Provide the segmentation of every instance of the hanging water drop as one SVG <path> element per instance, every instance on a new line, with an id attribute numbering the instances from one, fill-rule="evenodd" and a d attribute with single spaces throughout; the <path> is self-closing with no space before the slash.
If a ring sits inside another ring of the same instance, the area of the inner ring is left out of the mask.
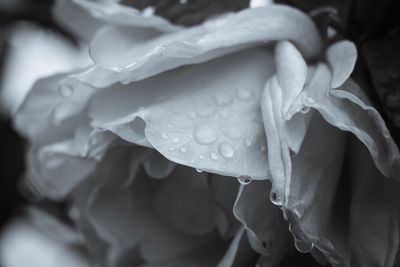
<path id="1" fill-rule="evenodd" d="M 226 158 L 232 158 L 234 156 L 235 152 L 232 146 L 229 144 L 225 142 L 222 142 L 219 146 L 219 150 L 220 154 Z"/>
<path id="2" fill-rule="evenodd" d="M 204 171 L 202 169 L 196 168 L 196 170 L 198 173 L 202 173 Z"/>
<path id="3" fill-rule="evenodd" d="M 249 176 L 245 175 L 241 175 L 243 176 L 240 176 L 237 178 L 239 183 L 243 185 L 247 185 L 251 183 L 254 180 Z"/>
<path id="4" fill-rule="evenodd" d="M 297 250 L 302 253 L 307 253 L 311 252 L 312 248 L 313 248 L 313 244 L 310 242 L 302 240 L 295 238 L 294 239 L 294 243 Z"/>

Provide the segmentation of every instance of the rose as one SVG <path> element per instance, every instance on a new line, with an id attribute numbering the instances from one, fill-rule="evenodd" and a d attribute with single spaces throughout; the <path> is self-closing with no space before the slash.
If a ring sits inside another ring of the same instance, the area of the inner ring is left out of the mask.
<path id="1" fill-rule="evenodd" d="M 382 222 L 395 231 L 397 227 L 389 225 L 395 218 L 391 209 L 396 209 L 396 202 L 389 202 L 385 194 L 393 196 L 398 189 L 397 182 L 379 178 L 380 174 L 372 164 L 368 167 L 372 169 L 366 185 L 360 178 L 359 158 L 371 159 L 365 150 L 356 159 L 348 160 L 343 156 L 359 150 L 357 142 L 365 143 L 377 168 L 387 176 L 396 176 L 399 168 L 399 153 L 379 114 L 370 104 L 358 86 L 349 78 L 356 60 L 355 46 L 346 40 L 329 46 L 324 52 L 316 27 L 305 15 L 291 8 L 275 5 L 263 8 L 246 10 L 187 29 L 177 28 L 156 17 L 145 18 L 154 29 L 133 27 L 145 25 L 137 12 L 114 3 L 100 3 L 76 1 L 108 24 L 93 37 L 91 48 L 91 54 L 95 64 L 86 70 L 41 81 L 33 89 L 16 118 L 16 124 L 31 140 L 33 145 L 29 156 L 31 180 L 44 194 L 57 198 L 64 197 L 96 169 L 108 164 L 107 156 L 99 165 L 98 161 L 116 145 L 131 143 L 155 149 L 170 161 L 220 175 L 237 177 L 243 183 L 233 210 L 246 229 L 251 247 L 262 255 L 260 263 L 276 262 L 285 252 L 287 238 L 278 230 L 280 226 L 270 227 L 277 218 L 274 210 L 264 199 L 270 188 L 265 179 L 272 181 L 271 200 L 281 207 L 295 237 L 298 250 L 310 251 L 318 258 L 325 258 L 333 265 L 348 266 L 353 263 L 361 266 L 376 263 L 379 267 L 384 261 L 394 262 L 395 249 L 372 253 L 374 247 L 384 247 L 386 227 L 367 235 L 364 227 L 356 227 L 361 219 L 366 217 L 366 227 L 378 227 Z M 343 163 L 350 170 L 349 174 L 356 187 L 350 194 L 341 191 L 351 188 L 340 179 Z M 374 218 L 370 216 L 379 210 L 372 205 L 379 205 L 389 207 Z M 375 188 L 379 196 L 372 200 L 365 196 Z M 354 134 L 359 141 L 349 139 L 343 130 Z M 144 157 L 145 167 L 156 163 Z M 346 194 L 349 200 L 342 202 L 337 198 Z M 257 212 L 263 208 L 268 217 Z M 94 178 L 92 188 L 99 182 Z M 285 241 L 274 242 L 278 237 Z M 349 223 L 338 223 L 346 219 Z M 370 255 L 364 258 L 361 253 Z M 117 218 L 110 225 L 116 224 Z"/>

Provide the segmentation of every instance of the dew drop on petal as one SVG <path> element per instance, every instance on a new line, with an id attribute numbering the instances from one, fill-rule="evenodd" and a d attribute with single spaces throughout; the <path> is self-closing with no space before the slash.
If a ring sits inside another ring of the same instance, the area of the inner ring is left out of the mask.
<path id="1" fill-rule="evenodd" d="M 251 146 L 252 142 L 251 139 L 247 138 L 246 137 L 243 141 L 246 147 L 247 145 L 247 147 Z"/>
<path id="2" fill-rule="evenodd" d="M 273 204 L 278 206 L 281 207 L 282 207 L 282 201 L 279 197 L 278 199 L 278 194 L 277 196 L 276 192 L 271 191 L 270 194 L 270 199 Z"/>
<path id="3" fill-rule="evenodd" d="M 65 98 L 71 97 L 73 94 L 74 88 L 67 84 L 62 84 L 58 86 L 59 93 L 60 95 Z"/>
<path id="4" fill-rule="evenodd" d="M 229 94 L 221 92 L 219 92 L 215 94 L 214 97 L 216 104 L 220 106 L 227 106 L 231 104 L 232 102 L 232 98 Z"/>
<path id="5" fill-rule="evenodd" d="M 219 146 L 219 150 L 220 154 L 226 158 L 232 158 L 234 156 L 235 152 L 232 146 L 229 144 L 225 142 L 222 142 Z"/>
<path id="6" fill-rule="evenodd" d="M 204 155 L 202 154 L 200 154 L 199 157 L 200 160 L 203 160 L 204 159 Z"/>
<path id="7" fill-rule="evenodd" d="M 167 134 L 163 133 L 161 134 L 163 135 L 161 135 L 163 139 L 167 140 L 169 138 Z"/>
<path id="8" fill-rule="evenodd" d="M 196 170 L 198 173 L 202 173 L 204 171 L 201 169 L 196 168 Z"/>
<path id="9" fill-rule="evenodd" d="M 243 185 L 247 185 L 250 184 L 253 180 L 250 176 L 244 175 L 242 175 L 237 178 L 239 183 Z"/>
<path id="10" fill-rule="evenodd" d="M 214 160 L 217 160 L 218 159 L 218 155 L 214 152 L 211 152 L 210 154 L 210 158 Z"/>
<path id="11" fill-rule="evenodd" d="M 260 146 L 260 150 L 262 151 L 266 151 L 266 146 Z"/>
<path id="12" fill-rule="evenodd" d="M 216 107 L 214 102 L 211 97 L 210 99 L 206 98 L 207 99 L 197 100 L 195 103 L 195 111 L 198 117 L 208 118 L 211 117 L 216 111 Z"/>
<path id="13" fill-rule="evenodd" d="M 218 136 L 218 133 L 211 127 L 207 125 L 200 125 L 195 129 L 194 136 L 195 140 L 200 144 L 211 144 L 215 142 Z"/>
<path id="14" fill-rule="evenodd" d="M 174 144 L 178 144 L 181 140 L 180 137 L 175 137 L 172 139 L 172 143 Z"/>
<path id="15" fill-rule="evenodd" d="M 249 90 L 245 88 L 241 88 L 237 90 L 237 95 L 240 100 L 247 101 L 251 99 L 252 97 L 252 92 Z"/>
<path id="16" fill-rule="evenodd" d="M 176 149 L 173 147 L 169 147 L 169 151 L 174 151 Z"/>
<path id="17" fill-rule="evenodd" d="M 187 152 L 187 148 L 185 146 L 181 146 L 179 150 L 179 151 L 183 153 Z"/>

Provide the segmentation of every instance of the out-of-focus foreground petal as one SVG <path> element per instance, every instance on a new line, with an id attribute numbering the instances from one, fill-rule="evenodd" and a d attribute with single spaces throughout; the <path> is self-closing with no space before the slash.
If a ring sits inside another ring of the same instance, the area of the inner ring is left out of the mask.
<path id="1" fill-rule="evenodd" d="M 78 234 L 69 227 L 44 212 L 37 210 L 30 210 L 29 215 L 17 219 L 11 222 L 2 232 L 0 240 L 0 265 L 10 267 L 24 267 L 35 266 L 48 267 L 65 266 L 88 267 L 92 264 L 73 246 L 81 245 L 81 241 Z"/>
<path id="2" fill-rule="evenodd" d="M 270 183 L 266 181 L 254 181 L 247 185 L 241 186 L 234 208 L 234 213 L 237 218 L 245 227 L 250 244 L 253 249 L 267 258 L 270 266 L 276 266 L 288 251 L 290 240 L 287 229 L 287 225 L 283 218 L 280 209 L 274 205 L 268 200 L 269 192 L 271 188 Z"/>

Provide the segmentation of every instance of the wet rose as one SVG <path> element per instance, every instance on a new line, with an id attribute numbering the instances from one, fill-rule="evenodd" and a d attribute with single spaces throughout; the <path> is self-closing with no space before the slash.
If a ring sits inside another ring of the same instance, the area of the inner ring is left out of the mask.
<path id="1" fill-rule="evenodd" d="M 185 266 L 190 262 L 202 266 L 246 266 L 254 259 L 262 266 L 274 266 L 289 252 L 293 242 L 290 233 L 298 250 L 312 253 L 319 262 L 327 261 L 334 266 L 396 266 L 396 252 L 390 234 L 398 232 L 397 218 L 398 202 L 393 200 L 397 195 L 400 154 L 381 117 L 355 82 L 350 79 L 357 57 L 356 47 L 349 40 L 324 45 L 316 27 L 308 16 L 295 9 L 279 5 L 244 10 L 207 21 L 200 25 L 187 28 L 178 27 L 156 16 L 145 16 L 136 10 L 113 2 L 95 2 L 79 0 L 74 2 L 99 28 L 91 39 L 90 54 L 94 63 L 86 69 L 41 80 L 36 83 L 15 118 L 15 125 L 31 142 L 28 158 L 28 178 L 31 184 L 45 196 L 55 199 L 67 199 L 79 212 L 76 222 L 97 259 L 107 265 L 142 264 L 146 266 Z"/>

